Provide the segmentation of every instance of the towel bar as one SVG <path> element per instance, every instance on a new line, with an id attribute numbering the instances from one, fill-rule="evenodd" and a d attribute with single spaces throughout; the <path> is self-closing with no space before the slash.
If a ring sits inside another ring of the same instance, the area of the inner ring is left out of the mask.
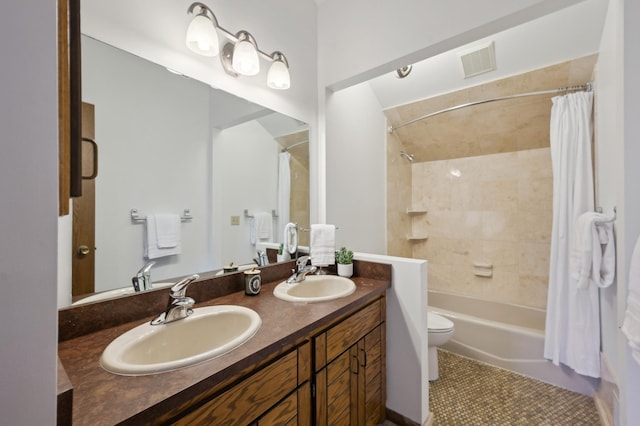
<path id="1" fill-rule="evenodd" d="M 133 221 L 138 222 L 143 222 L 147 220 L 146 216 L 141 216 L 136 208 L 132 208 L 130 212 L 132 222 Z M 191 220 L 193 217 L 191 213 L 189 208 L 185 208 L 182 215 L 180 216 L 180 220 L 183 221 Z"/>
<path id="2" fill-rule="evenodd" d="M 296 225 L 296 226 L 298 230 L 299 231 L 306 232 L 310 232 L 311 230 L 311 228 L 303 228 Z M 336 230 L 340 229 L 340 228 L 336 226 L 335 228 Z"/>
<path id="3" fill-rule="evenodd" d="M 617 218 L 617 209 L 615 205 L 613 208 L 613 215 L 611 219 L 601 221 L 597 221 L 597 223 L 602 223 L 602 224 L 606 223 L 610 223 L 614 222 Z M 603 209 L 602 207 L 598 207 L 594 210 L 598 213 L 603 213 Z"/>
<path id="4" fill-rule="evenodd" d="M 250 215 L 247 208 L 244 211 L 244 217 L 248 219 L 250 218 L 254 218 L 254 215 Z M 278 217 L 278 216 L 275 209 L 273 209 L 272 208 L 271 213 L 273 219 L 277 219 Z"/>

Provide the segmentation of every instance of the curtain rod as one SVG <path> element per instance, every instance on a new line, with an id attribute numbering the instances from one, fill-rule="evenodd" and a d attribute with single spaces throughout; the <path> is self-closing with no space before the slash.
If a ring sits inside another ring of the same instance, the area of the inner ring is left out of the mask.
<path id="1" fill-rule="evenodd" d="M 396 126 L 388 126 L 388 133 L 393 133 L 395 130 L 433 116 L 463 108 L 496 101 L 508 100 L 521 97 L 534 96 L 546 94 L 550 94 L 565 93 L 579 91 L 593 91 L 592 82 L 581 85 L 571 86 L 554 89 L 511 95 L 480 100 L 458 105 L 431 113 L 422 116 Z"/>
<path id="2" fill-rule="evenodd" d="M 295 147 L 309 142 L 308 140 L 303 140 L 305 141 L 302 141 L 295 143 L 288 147 L 284 148 L 283 148 L 281 152 L 286 152 Z"/>

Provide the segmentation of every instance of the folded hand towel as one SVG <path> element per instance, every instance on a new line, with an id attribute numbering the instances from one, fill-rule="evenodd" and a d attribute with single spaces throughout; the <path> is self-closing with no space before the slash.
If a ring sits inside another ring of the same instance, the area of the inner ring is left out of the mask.
<path id="1" fill-rule="evenodd" d="M 621 330 L 626 335 L 633 357 L 638 364 L 640 364 L 640 238 L 638 238 L 632 255 L 629 273 L 629 286 L 627 300 L 627 306 L 624 321 Z"/>
<path id="2" fill-rule="evenodd" d="M 570 268 L 572 278 L 577 281 L 577 288 L 587 288 L 590 283 L 602 288 L 607 287 L 612 284 L 615 274 L 615 244 L 613 234 L 613 227 L 611 222 L 607 222 L 610 218 L 600 213 L 588 212 L 579 216 L 574 226 L 574 235 L 570 259 Z"/>
<path id="3" fill-rule="evenodd" d="M 144 256 L 150 259 L 152 259 L 170 255 L 181 254 L 181 244 L 179 230 L 177 231 L 176 238 L 176 246 L 163 248 L 158 246 L 158 240 L 157 215 L 149 214 L 146 218 L 146 234 L 144 240 Z"/>
<path id="4" fill-rule="evenodd" d="M 159 248 L 172 248 L 176 246 L 180 240 L 180 216 L 177 214 L 170 214 L 164 213 L 155 215 L 157 244 Z"/>
<path id="5" fill-rule="evenodd" d="M 311 264 L 315 266 L 327 266 L 335 263 L 335 225 L 317 224 L 311 225 L 310 246 L 310 250 Z"/>
<path id="6" fill-rule="evenodd" d="M 266 212 L 255 212 L 254 215 L 254 220 L 255 232 L 258 239 L 263 240 L 269 239 L 271 235 L 271 231 L 273 218 L 271 214 Z"/>

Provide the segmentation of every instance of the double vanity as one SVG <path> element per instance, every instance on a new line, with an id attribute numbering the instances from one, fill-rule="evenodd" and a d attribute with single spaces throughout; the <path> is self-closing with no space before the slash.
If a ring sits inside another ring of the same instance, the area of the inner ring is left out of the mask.
<path id="1" fill-rule="evenodd" d="M 205 273 L 188 287 L 188 296 L 195 300 L 194 314 L 171 323 L 152 326 L 148 323 L 166 309 L 169 289 L 165 288 L 103 301 L 73 306 L 59 311 L 59 423 L 79 425 L 116 424 L 217 424 L 298 425 L 377 424 L 385 419 L 385 294 L 391 283 L 391 265 L 354 261 L 355 276 L 348 280 L 338 277 L 308 276 L 301 283 L 283 284 L 296 264 L 292 261 L 261 267 L 262 289 L 258 295 L 250 296 L 244 293 L 244 277 L 242 272 L 220 275 Z M 145 340 L 150 328 L 159 336 Z"/>

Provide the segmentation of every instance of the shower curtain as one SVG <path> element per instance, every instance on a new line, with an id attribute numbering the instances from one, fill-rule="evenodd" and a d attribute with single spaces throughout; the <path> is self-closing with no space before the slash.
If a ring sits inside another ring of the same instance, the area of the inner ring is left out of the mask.
<path id="1" fill-rule="evenodd" d="M 278 237 L 276 241 L 284 242 L 282 239 L 284 235 L 284 228 L 290 219 L 290 186 L 291 182 L 290 171 L 290 155 L 287 151 L 279 153 L 279 164 L 278 187 Z"/>
<path id="2" fill-rule="evenodd" d="M 600 377 L 600 337 L 598 289 L 594 284 L 580 290 L 570 273 L 570 253 L 576 219 L 584 212 L 593 211 L 594 205 L 591 146 L 592 138 L 592 92 L 581 92 L 552 98 L 550 137 L 553 177 L 553 217 L 549 281 L 546 320 L 544 356 L 556 365 L 565 364 L 578 373 L 593 377 Z"/>

